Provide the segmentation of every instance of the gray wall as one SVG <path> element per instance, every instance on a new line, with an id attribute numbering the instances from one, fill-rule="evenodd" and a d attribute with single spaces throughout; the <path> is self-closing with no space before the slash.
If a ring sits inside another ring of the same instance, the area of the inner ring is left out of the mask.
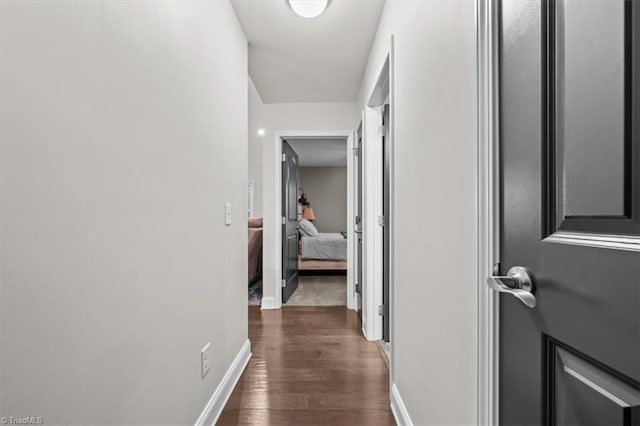
<path id="1" fill-rule="evenodd" d="M 313 209 L 316 220 L 313 222 L 319 232 L 338 232 L 347 230 L 347 171 L 346 167 L 301 167 L 299 170 L 299 187 L 303 188 Z M 310 141 L 307 143 L 314 143 Z"/>
<path id="2" fill-rule="evenodd" d="M 262 173 L 263 151 L 262 147 L 264 142 L 265 135 L 259 135 L 257 130 L 261 129 L 265 130 L 268 125 L 264 104 L 250 77 L 248 80 L 248 118 L 249 122 L 248 127 L 248 173 L 249 179 L 254 181 L 254 217 L 262 217 L 263 213 L 262 204 L 263 184 Z"/>
<path id="3" fill-rule="evenodd" d="M 244 36 L 229 2 L 102 2 L 0 2 L 0 91 L 2 256 L 0 362 L 0 416 L 42 416 L 47 424 L 193 424 L 247 338 L 247 239 L 246 220 L 247 164 L 247 48 Z M 202 380 L 200 372 L 200 348 L 211 341 L 210 373 Z M 224 227 L 224 201 L 233 204 L 233 225 Z"/>
<path id="4" fill-rule="evenodd" d="M 394 381 L 414 423 L 418 425 L 468 425 L 477 423 L 477 295 L 478 281 L 477 276 L 476 143 L 476 47 L 475 2 L 471 0 L 433 0 L 429 1 L 386 1 L 360 93 L 360 105 L 364 106 L 385 60 L 393 33 L 395 42 L 394 91 L 395 112 L 394 131 L 395 171 L 393 217 L 395 262 L 393 278 L 392 367 Z"/>

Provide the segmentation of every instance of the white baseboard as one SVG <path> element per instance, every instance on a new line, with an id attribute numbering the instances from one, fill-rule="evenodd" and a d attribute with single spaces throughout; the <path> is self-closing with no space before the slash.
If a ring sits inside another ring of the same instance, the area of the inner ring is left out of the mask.
<path id="1" fill-rule="evenodd" d="M 381 339 L 372 338 L 367 334 L 366 327 L 362 327 L 362 333 L 364 338 L 368 341 L 374 342 L 379 340 Z"/>
<path id="2" fill-rule="evenodd" d="M 251 345 L 248 339 L 242 347 L 230 366 L 199 417 L 194 425 L 199 426 L 204 426 L 215 425 L 239 379 L 241 375 L 248 363 L 251 357 Z"/>
<path id="3" fill-rule="evenodd" d="M 413 426 L 413 423 L 406 408 L 397 388 L 395 384 L 393 384 L 391 390 L 391 409 L 397 424 L 400 426 Z"/>
<path id="4" fill-rule="evenodd" d="M 372 336 L 367 333 L 367 327 L 363 325 L 362 330 L 363 335 L 366 340 L 374 342 L 380 340 L 382 339 L 380 337 Z"/>
<path id="5" fill-rule="evenodd" d="M 275 297 L 262 297 L 261 309 L 265 310 L 270 309 L 279 309 L 280 307 L 281 306 L 276 306 L 276 302 Z"/>

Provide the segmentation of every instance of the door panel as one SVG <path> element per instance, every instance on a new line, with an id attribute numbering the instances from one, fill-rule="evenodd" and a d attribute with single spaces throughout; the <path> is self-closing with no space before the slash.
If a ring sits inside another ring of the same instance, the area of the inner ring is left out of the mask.
<path id="1" fill-rule="evenodd" d="M 638 21 L 638 6 L 632 7 L 633 1 L 615 0 L 558 0 L 543 2 L 541 8 L 543 74 L 541 78 L 545 91 L 543 98 L 545 133 L 544 155 L 547 161 L 545 192 L 548 198 L 546 213 L 547 236 L 559 230 L 636 235 L 640 230 L 640 224 L 631 217 L 632 211 L 640 209 L 640 198 L 631 188 L 640 185 L 640 173 L 632 167 L 640 161 L 640 154 L 633 146 L 637 135 L 632 112 L 637 111 L 638 89 L 634 63 L 637 59 L 638 34 L 634 34 L 633 27 Z"/>
<path id="2" fill-rule="evenodd" d="M 620 425 L 637 424 L 640 405 L 640 395 L 637 390 L 613 372 L 593 361 L 567 349 L 553 341 L 548 341 L 549 370 L 547 374 L 551 378 L 549 386 L 550 412 L 549 423 L 565 425 Z"/>
<path id="3" fill-rule="evenodd" d="M 640 236 L 640 144 L 637 134 L 637 62 L 638 47 L 632 29 L 637 28 L 640 3 L 621 0 L 501 0 L 500 5 L 500 84 L 501 276 L 514 266 L 527 267 L 533 275 L 537 306 L 531 309 L 509 294 L 500 293 L 500 420 L 502 424 L 603 425 L 640 425 L 640 251 L 560 244 L 554 236 L 571 231 L 585 237 Z"/>
<path id="4" fill-rule="evenodd" d="M 282 183 L 282 212 L 283 216 L 282 233 L 282 277 L 284 284 L 282 291 L 282 302 L 285 303 L 297 288 L 298 284 L 298 236 L 297 203 L 297 178 L 298 156 L 288 143 L 283 142 Z"/>
<path id="5" fill-rule="evenodd" d="M 552 71 L 556 82 L 556 152 L 559 170 L 558 199 L 558 217 L 622 217 L 628 214 L 624 182 L 625 136 L 625 37 L 624 2 L 607 0 L 590 2 L 565 0 L 558 2 L 550 17 L 556 16 L 548 22 L 555 27 L 555 40 L 551 40 L 555 49 L 555 67 Z"/>

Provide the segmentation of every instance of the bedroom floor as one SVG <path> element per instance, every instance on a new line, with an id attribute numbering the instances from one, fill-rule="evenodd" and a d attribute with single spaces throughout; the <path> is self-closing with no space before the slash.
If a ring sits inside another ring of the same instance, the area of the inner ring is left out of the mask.
<path id="1" fill-rule="evenodd" d="M 298 288 L 287 302 L 285 306 L 346 306 L 346 275 L 339 276 L 300 276 Z"/>
<path id="2" fill-rule="evenodd" d="M 261 306 L 262 299 L 263 295 L 263 283 L 261 279 L 249 285 L 248 294 L 248 306 Z"/>
<path id="3" fill-rule="evenodd" d="M 346 276 L 342 275 L 330 276 L 326 274 L 321 276 L 300 276 L 298 287 L 285 306 L 346 306 Z M 262 279 L 249 286 L 248 295 L 248 304 L 251 306 L 260 306 L 263 294 Z"/>

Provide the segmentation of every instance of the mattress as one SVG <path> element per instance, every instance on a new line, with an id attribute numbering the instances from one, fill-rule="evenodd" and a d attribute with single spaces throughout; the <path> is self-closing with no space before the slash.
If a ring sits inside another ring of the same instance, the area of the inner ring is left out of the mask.
<path id="1" fill-rule="evenodd" d="M 302 236 L 301 241 L 301 255 L 302 259 L 333 260 L 346 260 L 347 256 L 347 239 L 338 233 L 320 233 L 315 236 Z"/>

